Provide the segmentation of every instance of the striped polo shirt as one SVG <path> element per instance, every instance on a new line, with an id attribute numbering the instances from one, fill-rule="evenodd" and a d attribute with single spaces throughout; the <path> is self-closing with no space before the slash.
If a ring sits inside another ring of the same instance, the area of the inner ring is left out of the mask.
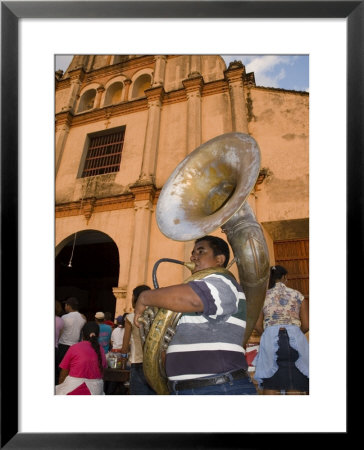
<path id="1" fill-rule="evenodd" d="M 203 302 L 204 308 L 203 313 L 186 313 L 181 316 L 176 329 L 176 333 L 168 347 L 166 354 L 166 374 L 170 380 L 180 380 L 204 377 L 240 369 L 247 369 L 247 363 L 245 357 L 245 351 L 242 344 L 246 327 L 246 299 L 241 287 L 232 277 L 221 273 L 211 274 L 200 280 L 195 280 L 188 283 L 197 294 Z"/>

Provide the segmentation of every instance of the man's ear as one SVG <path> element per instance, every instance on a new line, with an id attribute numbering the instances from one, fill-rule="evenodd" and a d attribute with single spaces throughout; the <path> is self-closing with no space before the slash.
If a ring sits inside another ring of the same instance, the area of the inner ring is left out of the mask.
<path id="1" fill-rule="evenodd" d="M 226 258 L 225 255 L 221 254 L 219 255 L 217 255 L 216 258 L 217 262 L 219 266 L 223 267 Z"/>

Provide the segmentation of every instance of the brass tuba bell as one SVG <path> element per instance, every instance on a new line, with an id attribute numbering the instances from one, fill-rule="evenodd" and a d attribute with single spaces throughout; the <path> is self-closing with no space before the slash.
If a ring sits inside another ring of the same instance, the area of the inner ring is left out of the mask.
<path id="1" fill-rule="evenodd" d="M 156 211 L 156 218 L 160 231 L 169 238 L 179 241 L 187 241 L 201 237 L 208 234 L 227 222 L 241 207 L 252 190 L 259 174 L 260 164 L 260 152 L 255 140 L 248 135 L 240 133 L 228 133 L 219 136 L 203 144 L 192 152 L 178 165 L 165 184 L 160 194 Z"/>
<path id="2" fill-rule="evenodd" d="M 247 134 L 234 132 L 218 136 L 201 145 L 186 157 L 175 169 L 163 187 L 157 203 L 156 218 L 159 229 L 165 236 L 178 241 L 188 241 L 205 236 L 219 227 L 226 233 L 228 241 L 233 251 L 239 274 L 240 283 L 245 293 L 247 304 L 247 323 L 243 346 L 245 346 L 253 330 L 264 302 L 269 275 L 269 258 L 267 246 L 261 227 L 257 222 L 253 212 L 246 200 L 253 189 L 259 174 L 260 164 L 260 150 L 255 140 Z M 144 348 L 144 360 L 149 359 L 144 369 L 148 382 L 152 378 L 148 373 L 148 365 L 152 366 L 153 356 L 147 354 L 155 344 L 155 340 L 150 330 Z"/>

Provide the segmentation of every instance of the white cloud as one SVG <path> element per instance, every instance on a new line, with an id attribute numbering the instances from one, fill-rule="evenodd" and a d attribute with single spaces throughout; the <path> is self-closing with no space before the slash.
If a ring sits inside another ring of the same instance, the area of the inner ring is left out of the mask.
<path id="1" fill-rule="evenodd" d="M 242 61 L 245 66 L 247 73 L 254 72 L 257 86 L 276 87 L 282 87 L 281 80 L 287 80 L 288 75 L 283 66 L 293 66 L 296 62 L 298 58 L 297 55 L 222 55 L 227 66 L 234 60 Z"/>
<path id="2" fill-rule="evenodd" d="M 279 87 L 279 82 L 286 78 L 286 72 L 282 66 L 283 65 L 293 65 L 296 57 L 292 56 L 274 55 L 266 55 L 262 56 L 256 56 L 244 58 L 246 61 L 246 72 L 254 72 L 257 85 L 261 85 L 269 87 Z"/>

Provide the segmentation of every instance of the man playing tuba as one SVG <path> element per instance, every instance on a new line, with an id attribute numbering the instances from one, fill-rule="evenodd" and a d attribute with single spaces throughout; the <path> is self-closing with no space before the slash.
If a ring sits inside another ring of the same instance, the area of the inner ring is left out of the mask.
<path id="1" fill-rule="evenodd" d="M 198 277 L 184 284 L 141 292 L 135 307 L 135 326 L 140 326 L 139 319 L 147 307 L 155 307 L 183 313 L 177 325 L 176 332 L 169 345 L 166 353 L 165 368 L 168 379 L 168 387 L 171 395 L 256 395 L 256 389 L 247 372 L 248 365 L 245 358 L 245 351 L 242 344 L 246 327 L 246 300 L 242 289 L 232 274 L 226 269 L 230 256 L 229 247 L 223 239 L 212 236 L 205 236 L 196 240 L 190 260 L 195 264 L 192 274 Z"/>

